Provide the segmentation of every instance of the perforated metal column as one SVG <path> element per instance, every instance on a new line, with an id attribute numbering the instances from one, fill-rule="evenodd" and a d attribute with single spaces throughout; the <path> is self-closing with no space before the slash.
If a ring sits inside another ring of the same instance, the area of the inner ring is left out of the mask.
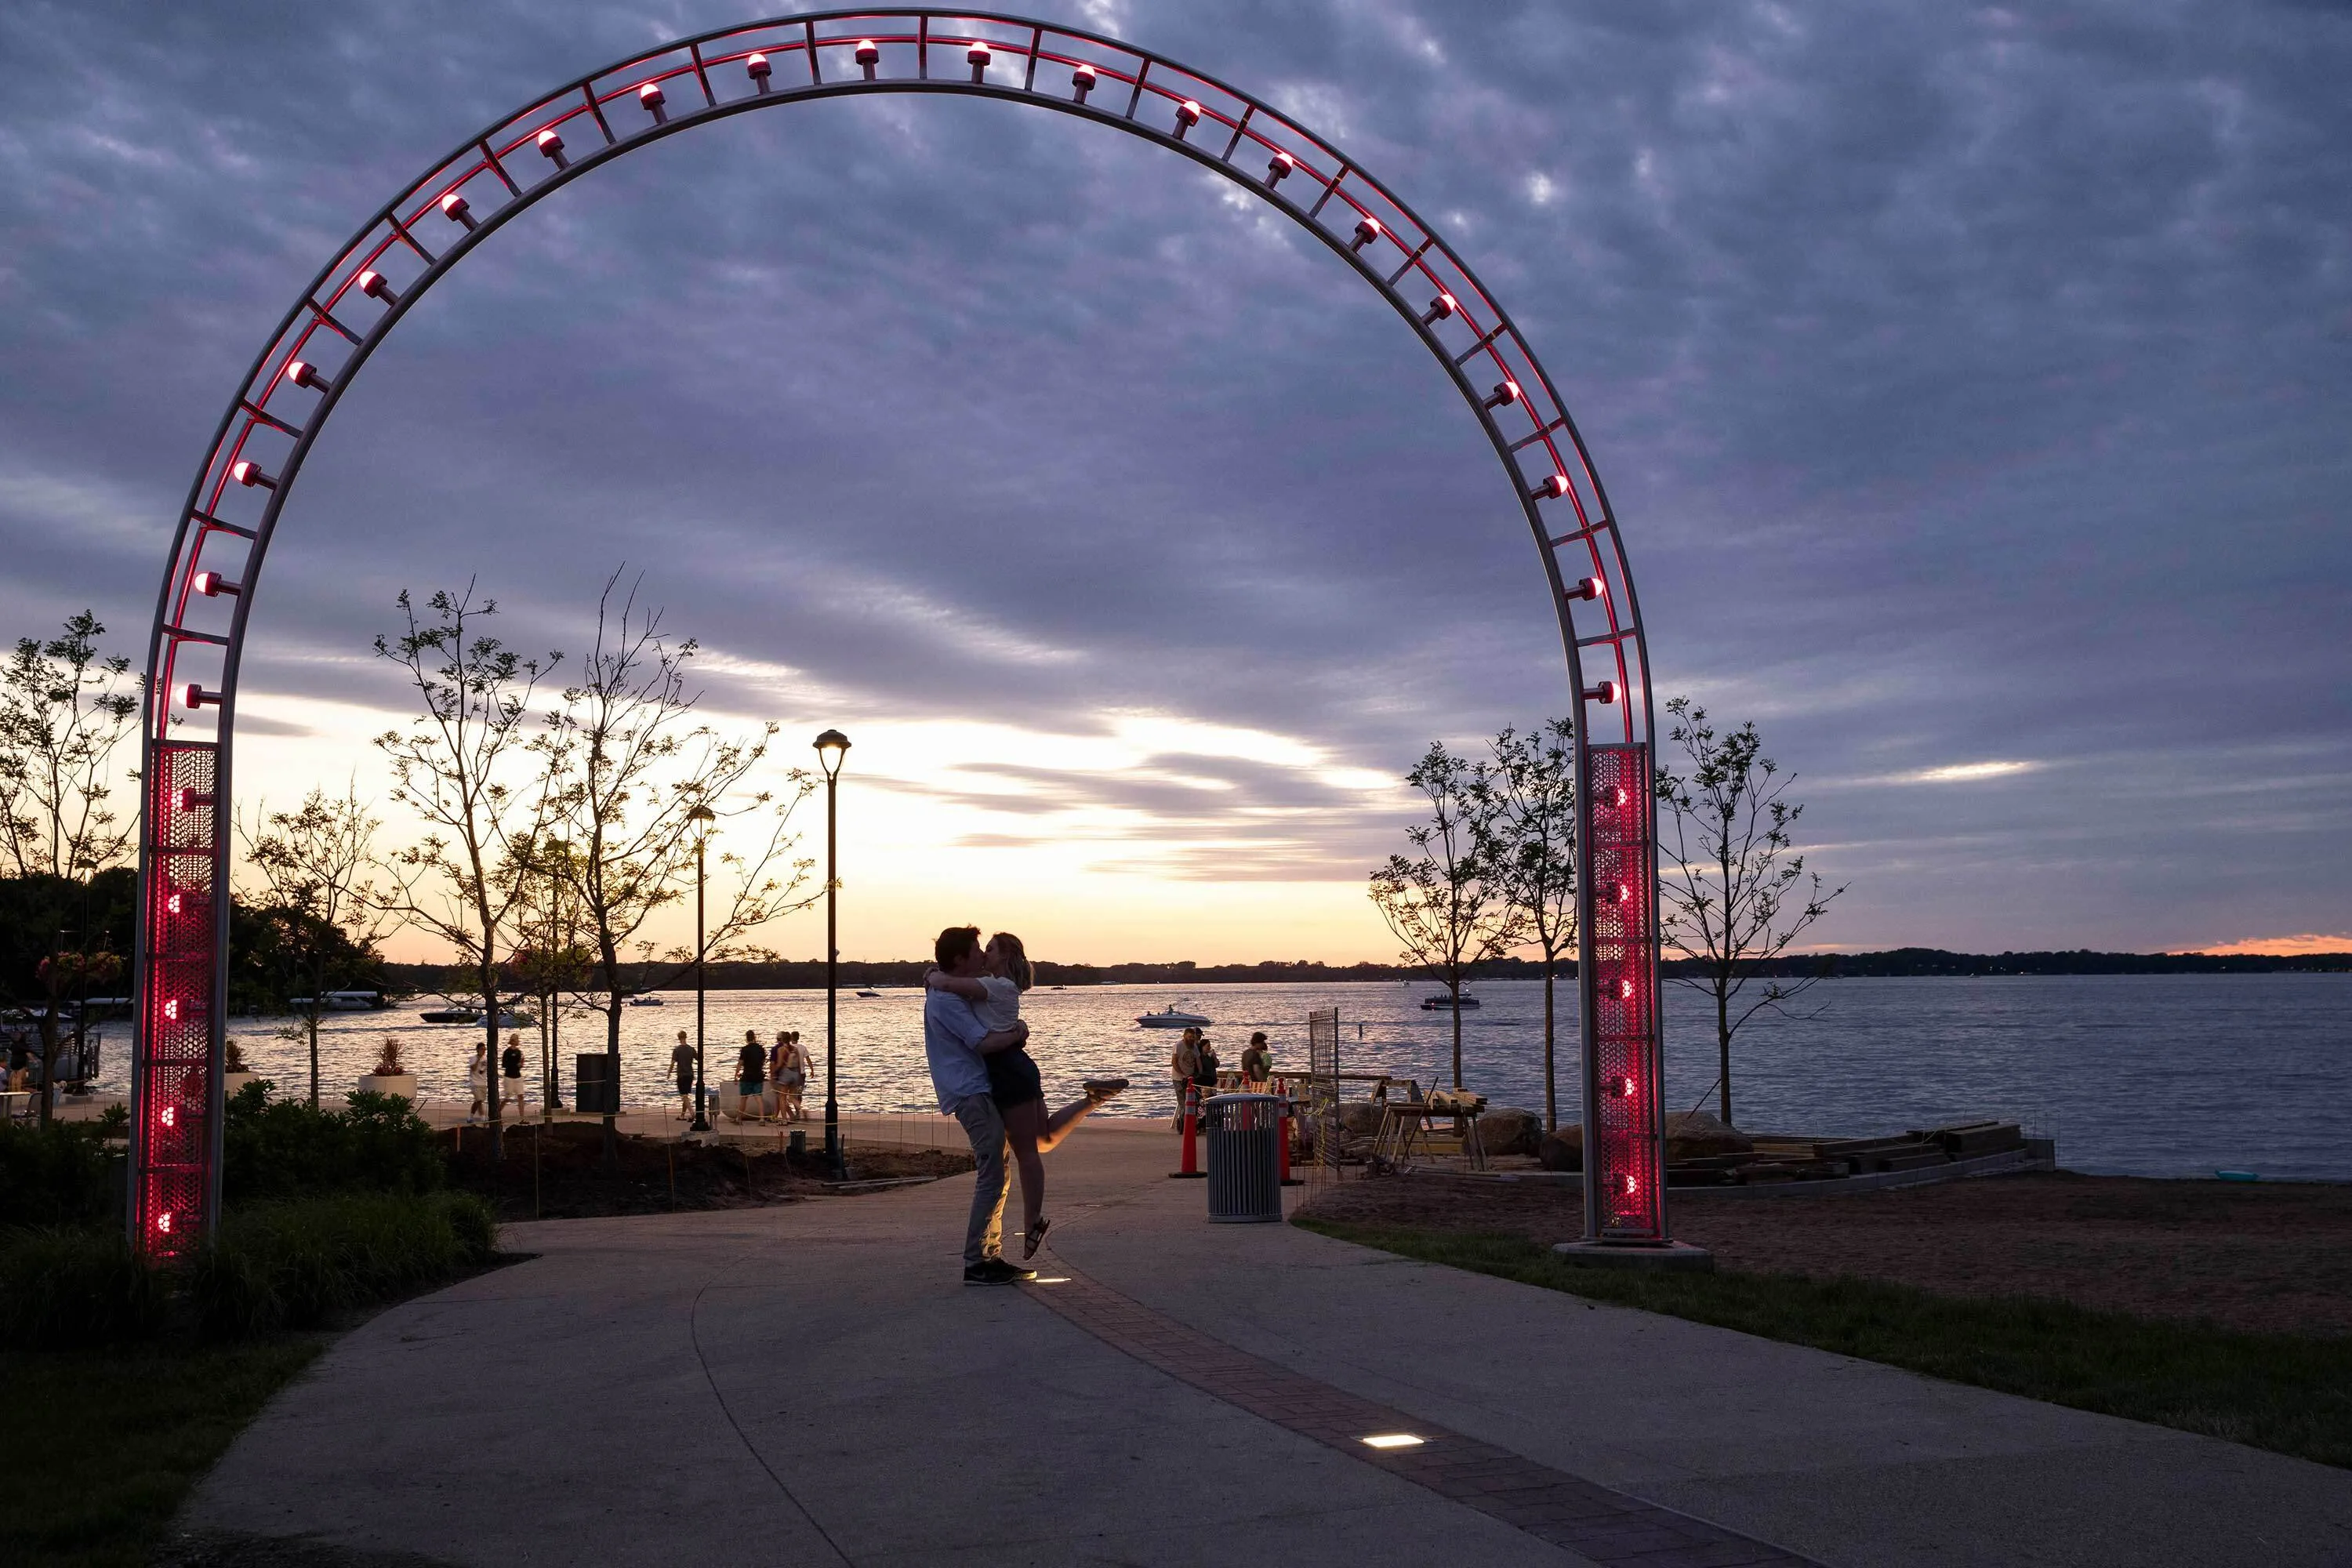
<path id="1" fill-rule="evenodd" d="M 1581 990 L 1593 1024 L 1586 1087 L 1586 1202 L 1589 1235 L 1609 1240 L 1655 1242 L 1666 1240 L 1657 954 L 1653 895 L 1654 805 L 1648 746 L 1624 743 L 1592 745 L 1588 752 L 1590 973 Z"/>
<path id="2" fill-rule="evenodd" d="M 152 748 L 145 805 L 139 1016 L 132 1079 L 133 1166 L 131 1196 L 132 1235 L 142 1252 L 158 1258 L 179 1255 L 201 1239 L 213 1207 L 221 1079 L 214 1047 L 216 913 L 215 825 L 217 749 L 214 742 L 160 742 Z"/>

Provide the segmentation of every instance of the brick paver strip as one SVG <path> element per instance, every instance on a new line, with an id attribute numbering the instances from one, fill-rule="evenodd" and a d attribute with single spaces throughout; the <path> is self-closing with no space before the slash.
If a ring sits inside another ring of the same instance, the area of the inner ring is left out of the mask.
<path id="1" fill-rule="evenodd" d="M 1655 1568 L 1821 1568 L 1814 1561 L 1591 1482 L 1352 1394 L 1238 1350 L 1139 1304 L 1064 1265 L 1068 1279 L 1032 1291 L 1037 1300 L 1115 1349 L 1237 1407 L 1599 1563 Z M 1408 1431 L 1425 1440 L 1418 1447 L 1381 1450 L 1364 1446 L 1363 1436 Z"/>

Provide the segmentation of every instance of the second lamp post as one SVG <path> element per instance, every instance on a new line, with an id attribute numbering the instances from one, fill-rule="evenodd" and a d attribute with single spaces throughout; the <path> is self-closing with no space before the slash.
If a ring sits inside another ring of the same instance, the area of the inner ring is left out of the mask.
<path id="1" fill-rule="evenodd" d="M 825 1101 L 825 1142 L 828 1163 L 835 1180 L 845 1179 L 845 1164 L 840 1133 L 836 1095 L 837 1016 L 837 847 L 836 783 L 850 741 L 840 731 L 828 729 L 814 741 L 826 781 L 827 840 L 826 850 L 827 949 L 826 952 L 827 1044 Z"/>

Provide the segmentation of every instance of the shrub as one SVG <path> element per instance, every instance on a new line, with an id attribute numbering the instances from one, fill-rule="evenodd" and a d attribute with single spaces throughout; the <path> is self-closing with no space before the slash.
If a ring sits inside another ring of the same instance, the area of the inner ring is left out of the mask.
<path id="1" fill-rule="evenodd" d="M 230 1205 L 349 1191 L 430 1192 L 441 1187 L 446 1163 L 430 1129 L 404 1098 L 354 1092 L 343 1111 L 312 1107 L 301 1100 L 272 1100 L 266 1083 L 246 1085 L 229 1102 L 224 1131 L 224 1196 Z"/>
<path id="2" fill-rule="evenodd" d="M 470 1194 L 352 1194 L 256 1205 L 228 1216 L 216 1238 L 199 1254 L 188 1276 L 188 1290 L 199 1325 L 210 1336 L 234 1338 L 277 1329 L 313 1327 L 338 1312 L 361 1308 L 431 1286 L 488 1261 L 495 1247 L 495 1225 L 487 1204 Z"/>
<path id="3" fill-rule="evenodd" d="M 168 1308 L 168 1278 L 131 1249 L 126 1236 L 118 1228 L 53 1227 L 9 1234 L 0 1250 L 0 1321 L 6 1321 L 12 1342 L 20 1348 L 70 1349 L 91 1343 L 151 1337 L 164 1327 Z"/>
<path id="4" fill-rule="evenodd" d="M 89 1223 L 110 1218 L 117 1195 L 109 1176 L 109 1158 L 100 1129 L 89 1123 L 57 1121 L 46 1126 L 0 1123 L 0 1226 L 49 1226 Z"/>

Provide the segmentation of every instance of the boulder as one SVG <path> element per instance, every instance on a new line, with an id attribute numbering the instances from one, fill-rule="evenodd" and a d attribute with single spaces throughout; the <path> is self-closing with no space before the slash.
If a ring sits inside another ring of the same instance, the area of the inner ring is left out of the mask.
<path id="1" fill-rule="evenodd" d="M 1581 1170 L 1581 1125 L 1565 1122 L 1555 1131 L 1542 1135 L 1538 1149 L 1538 1157 L 1544 1170 L 1557 1172 L 1577 1172 Z"/>
<path id="2" fill-rule="evenodd" d="M 1754 1142 L 1712 1115 L 1702 1111 L 1671 1112 L 1665 1118 L 1668 1163 L 1695 1158 L 1752 1152 Z"/>
<path id="3" fill-rule="evenodd" d="M 1380 1104 L 1369 1100 L 1341 1101 L 1338 1109 L 1339 1124 L 1343 1134 L 1349 1138 L 1370 1139 L 1376 1135 L 1381 1123 L 1383 1109 Z"/>
<path id="4" fill-rule="evenodd" d="M 1535 1112 L 1517 1108 L 1502 1107 L 1487 1109 L 1479 1119 L 1480 1139 L 1488 1156 L 1538 1155 L 1542 1138 L 1541 1120 Z"/>

